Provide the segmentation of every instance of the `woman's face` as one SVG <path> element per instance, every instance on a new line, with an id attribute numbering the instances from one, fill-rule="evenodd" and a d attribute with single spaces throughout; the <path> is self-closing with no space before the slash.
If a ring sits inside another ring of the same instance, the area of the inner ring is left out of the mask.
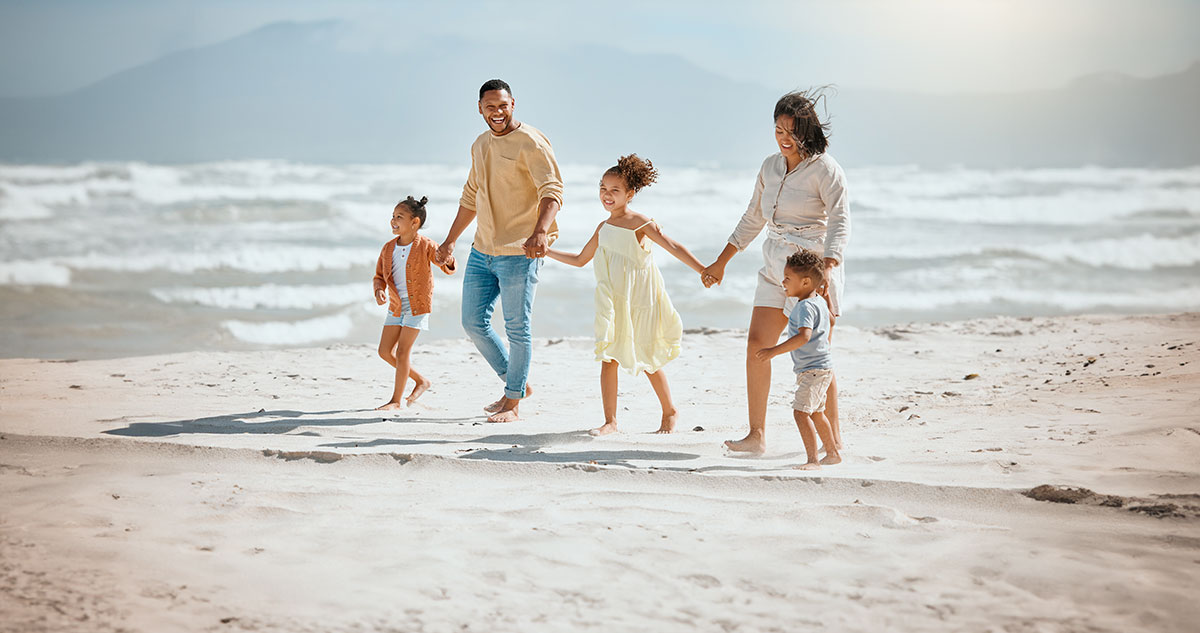
<path id="1" fill-rule="evenodd" d="M 794 117 L 784 114 L 776 118 L 775 125 L 775 138 L 781 152 L 785 157 L 794 158 L 802 157 L 803 155 L 798 144 L 791 134 L 794 124 Z"/>

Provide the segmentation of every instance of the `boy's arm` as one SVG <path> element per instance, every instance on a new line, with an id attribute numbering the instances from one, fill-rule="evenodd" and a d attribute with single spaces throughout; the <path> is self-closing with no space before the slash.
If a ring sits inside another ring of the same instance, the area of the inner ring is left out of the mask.
<path id="1" fill-rule="evenodd" d="M 645 234 L 653 241 L 663 247 L 665 250 L 698 273 L 703 273 L 705 268 L 701 262 L 684 246 L 662 233 L 661 229 L 656 222 L 652 221 L 644 227 Z"/>
<path id="2" fill-rule="evenodd" d="M 592 260 L 598 247 L 598 233 L 603 223 L 597 227 L 593 235 L 578 255 L 573 255 L 565 252 L 550 248 L 546 250 L 546 255 L 560 262 L 578 267 L 582 267 Z"/>
<path id="3" fill-rule="evenodd" d="M 802 347 L 809 342 L 812 334 L 812 328 L 805 327 L 799 329 L 798 334 L 773 347 L 761 349 L 756 353 L 756 357 L 761 361 L 768 360 L 776 356 L 793 351 Z"/>

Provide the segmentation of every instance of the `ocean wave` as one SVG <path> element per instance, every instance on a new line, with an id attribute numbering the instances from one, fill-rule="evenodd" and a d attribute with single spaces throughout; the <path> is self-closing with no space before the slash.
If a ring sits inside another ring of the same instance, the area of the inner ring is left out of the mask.
<path id="1" fill-rule="evenodd" d="M 208 252 L 187 252 L 165 251 L 127 255 L 92 253 L 78 256 L 67 256 L 12 262 L 5 265 L 28 267 L 66 267 L 74 270 L 132 272 L 164 271 L 173 273 L 188 274 L 201 271 L 226 270 L 254 273 L 313 272 L 321 270 L 341 270 L 373 266 L 379 254 L 378 248 L 289 246 L 273 244 L 245 244 L 236 249 Z"/>
<path id="2" fill-rule="evenodd" d="M 298 345 L 345 338 L 350 332 L 354 323 L 348 314 L 337 314 L 328 316 L 296 321 L 277 321 L 257 322 L 234 320 L 223 321 L 221 325 L 237 339 L 249 343 L 269 345 Z"/>
<path id="3" fill-rule="evenodd" d="M 44 286 L 65 287 L 69 285 L 71 280 L 71 270 L 64 266 L 44 262 L 28 261 L 0 262 L 0 285 L 13 286 Z"/>
<path id="4" fill-rule="evenodd" d="M 983 308 L 1000 305 L 1016 305 L 1042 309 L 1048 308 L 1071 313 L 1110 309 L 1136 311 L 1191 311 L 1200 309 L 1200 285 L 1176 289 L 1130 292 L 1085 292 L 1047 289 L 1036 291 L 1023 291 L 1010 287 L 966 287 L 959 289 L 907 291 L 862 291 L 848 290 L 845 298 L 846 312 L 850 314 L 857 310 L 880 310 L 925 312 L 932 309 L 960 306 L 977 306 Z"/>
<path id="5" fill-rule="evenodd" d="M 157 288 L 150 291 L 153 296 L 163 302 L 193 304 L 226 309 L 312 309 L 322 307 L 350 305 L 370 297 L 371 287 L 369 280 L 356 284 L 324 285 L 289 285 L 265 284 L 258 286 L 218 287 L 191 287 Z"/>
<path id="6" fill-rule="evenodd" d="M 1048 262 L 1069 262 L 1094 267 L 1109 267 L 1133 270 L 1152 270 L 1157 268 L 1193 266 L 1200 263 L 1200 232 L 1178 237 L 1165 237 L 1143 234 L 1127 237 L 1082 241 L 1060 241 L 1037 245 L 1003 246 L 962 246 L 954 244 L 921 245 L 911 244 L 880 245 L 847 253 L 847 266 L 852 266 L 857 262 L 876 266 L 892 260 L 926 260 L 943 264 L 952 259 L 984 259 L 993 261 L 1019 259 L 1038 260 Z"/>

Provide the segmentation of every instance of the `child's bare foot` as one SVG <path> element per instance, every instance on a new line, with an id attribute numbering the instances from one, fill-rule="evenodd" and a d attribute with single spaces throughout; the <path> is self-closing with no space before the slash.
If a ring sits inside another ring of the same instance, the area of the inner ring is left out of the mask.
<path id="1" fill-rule="evenodd" d="M 409 396 L 406 399 L 406 403 L 410 406 L 433 384 L 427 379 L 421 382 L 417 382 Z"/>
<path id="2" fill-rule="evenodd" d="M 831 455 L 827 455 L 818 462 L 822 465 L 833 465 L 841 463 L 842 459 L 838 453 L 835 453 Z"/>
<path id="3" fill-rule="evenodd" d="M 664 413 L 661 420 L 660 427 L 654 434 L 668 434 L 673 432 L 676 425 L 676 420 L 678 416 L 677 410 L 673 410 L 669 413 Z"/>
<path id="4" fill-rule="evenodd" d="M 503 423 L 514 422 L 519 420 L 518 406 L 520 401 L 506 398 L 503 398 L 501 402 L 501 408 L 486 419 L 488 422 L 497 423 Z"/>
<path id="5" fill-rule="evenodd" d="M 616 422 L 608 422 L 603 425 L 589 431 L 589 435 L 594 436 L 601 436 L 611 434 L 617 432 L 617 427 Z"/>
<path id="6" fill-rule="evenodd" d="M 740 440 L 728 440 L 724 442 L 725 446 L 731 450 L 737 452 L 744 452 L 756 454 L 762 454 L 766 451 L 765 440 L 762 435 L 751 432 L 747 437 Z"/>
<path id="7" fill-rule="evenodd" d="M 818 462 L 810 462 L 795 466 L 794 469 L 799 470 L 819 470 L 822 465 Z"/>
<path id="8" fill-rule="evenodd" d="M 401 402 L 391 401 L 381 406 L 376 408 L 375 410 L 396 410 L 404 408 L 404 406 Z"/>
<path id="9" fill-rule="evenodd" d="M 497 413 L 502 409 L 504 404 L 507 399 L 506 397 L 502 397 L 502 398 L 484 407 L 484 412 L 491 414 Z M 527 398 L 532 395 L 532 389 L 528 384 L 525 390 L 525 397 Z"/>

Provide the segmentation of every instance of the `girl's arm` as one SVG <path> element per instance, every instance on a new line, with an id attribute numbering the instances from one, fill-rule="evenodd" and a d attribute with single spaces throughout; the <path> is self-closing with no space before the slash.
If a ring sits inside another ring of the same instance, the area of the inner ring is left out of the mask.
<path id="1" fill-rule="evenodd" d="M 793 351 L 802 347 L 809 342 L 812 334 L 812 328 L 800 328 L 798 334 L 775 346 L 761 349 L 756 352 L 756 358 L 761 361 L 765 361 L 779 355 Z"/>
<path id="2" fill-rule="evenodd" d="M 579 254 L 574 255 L 551 248 L 547 249 L 546 254 L 547 256 L 560 262 L 578 267 L 582 267 L 592 260 L 598 247 L 598 233 L 603 223 L 603 221 L 597 228 L 593 235 L 583 248 Z"/>
<path id="3" fill-rule="evenodd" d="M 705 269 L 703 265 L 686 247 L 667 236 L 662 232 L 660 227 L 652 221 L 643 228 L 647 237 L 664 248 L 665 250 L 698 273 L 703 273 Z"/>

